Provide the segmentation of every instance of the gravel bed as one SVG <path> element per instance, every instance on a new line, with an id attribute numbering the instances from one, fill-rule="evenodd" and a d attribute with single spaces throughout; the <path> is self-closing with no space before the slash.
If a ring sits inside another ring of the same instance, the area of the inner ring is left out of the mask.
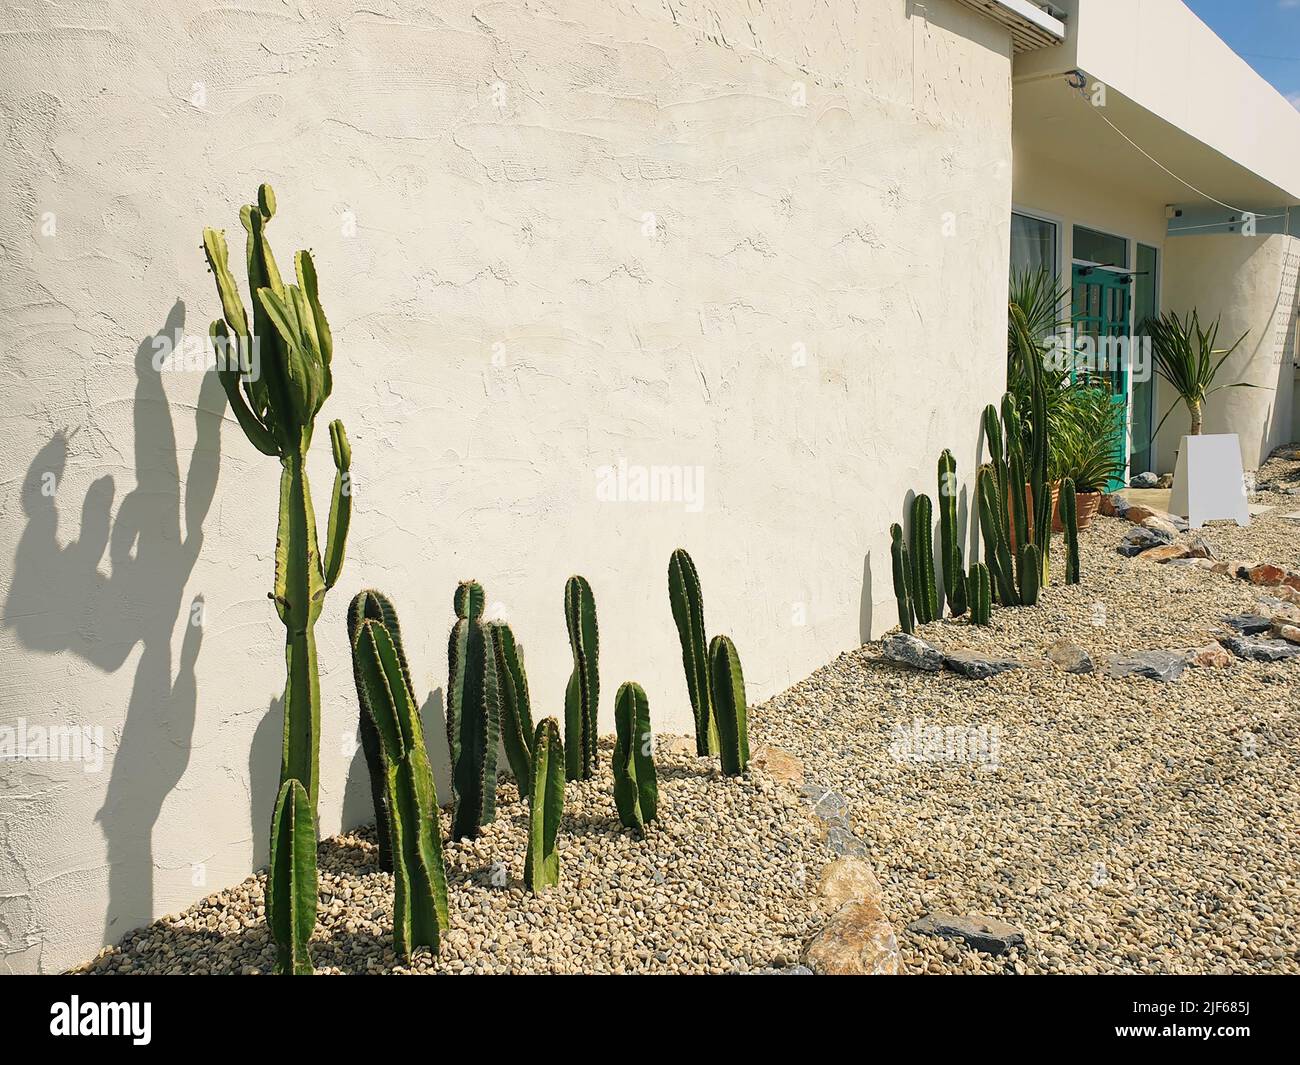
<path id="1" fill-rule="evenodd" d="M 501 781 L 497 819 L 476 841 L 445 845 L 451 926 L 438 957 L 420 951 L 408 966 L 392 953 L 392 877 L 380 869 L 371 828 L 324 840 L 319 849 L 321 907 L 311 953 L 320 973 L 728 973 L 791 965 L 819 924 L 807 895 L 830 855 L 796 790 L 757 774 L 730 780 L 679 742 L 658 744 L 659 816 L 642 839 L 620 826 L 613 806 L 609 739 L 601 742 L 600 771 L 594 781 L 568 783 L 560 838 L 561 882 L 557 889 L 535 897 L 522 884 L 528 804 L 519 802 L 513 783 Z M 264 924 L 264 873 L 132 933 L 77 971 L 89 973 L 263 973 L 271 970 L 275 952 Z"/>
<path id="2" fill-rule="evenodd" d="M 996 609 L 988 629 L 950 620 L 919 627 L 917 634 L 945 650 L 964 648 L 1023 659 L 1029 666 L 983 681 L 920 672 L 883 660 L 875 644 L 850 652 L 751 712 L 752 728 L 803 758 L 810 782 L 847 797 L 852 830 L 868 847 L 909 973 L 1109 973 L 1300 972 L 1300 665 L 1235 662 L 1227 668 L 1188 668 L 1176 682 L 1070 674 L 1044 663 L 1047 646 L 1062 638 L 1084 646 L 1100 666 L 1109 654 L 1203 646 L 1221 631 L 1220 617 L 1249 610 L 1266 590 L 1212 572 L 1122 558 L 1115 550 L 1129 523 L 1100 516 L 1081 536 L 1083 584 L 1064 587 L 1058 549 L 1052 580 L 1036 609 Z M 1225 557 L 1297 565 L 1300 527 L 1282 519 L 1300 500 L 1267 492 L 1256 499 L 1278 507 L 1246 528 L 1215 523 L 1198 532 Z M 1024 931 L 1026 946 L 995 956 L 906 930 L 906 925 L 932 912 L 999 917 Z M 899 760 L 906 728 L 921 725 L 986 730 L 961 747 L 926 753 L 927 761 Z M 978 739 L 997 735 L 996 771 L 980 765 Z M 1300 480 L 1300 463 L 1288 463 L 1285 479 Z"/>

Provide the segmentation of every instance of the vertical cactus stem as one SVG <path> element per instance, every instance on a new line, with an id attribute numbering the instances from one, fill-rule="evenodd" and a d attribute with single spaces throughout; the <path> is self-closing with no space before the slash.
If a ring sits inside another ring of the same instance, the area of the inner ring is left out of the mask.
<path id="1" fill-rule="evenodd" d="M 891 527 L 891 556 L 893 585 L 896 598 L 900 629 L 907 634 L 913 634 L 915 630 L 911 585 L 910 561 L 903 537 L 903 531 L 900 524 L 895 523 Z"/>
<path id="2" fill-rule="evenodd" d="M 1019 595 L 1016 589 L 1014 567 L 1007 533 L 1005 495 L 1000 494 L 1000 479 L 991 465 L 984 465 L 977 472 L 976 487 L 979 505 L 980 527 L 985 549 L 985 560 L 1001 603 L 1010 606 L 1019 603 Z"/>
<path id="3" fill-rule="evenodd" d="M 992 584 L 988 567 L 982 563 L 975 563 L 971 566 L 967 584 L 971 617 L 971 623 L 978 625 L 989 625 L 991 618 Z"/>
<path id="4" fill-rule="evenodd" d="M 1036 545 L 1029 543 L 1022 546 L 1019 553 L 1020 593 L 1020 600 L 1023 605 L 1032 606 L 1037 604 L 1039 595 L 1041 570 L 1041 556 Z"/>
<path id="5" fill-rule="evenodd" d="M 937 484 L 940 525 L 944 593 L 952 616 L 960 616 L 966 609 L 962 563 L 957 528 L 957 484 L 955 460 L 950 450 L 945 449 L 938 459 Z"/>
<path id="6" fill-rule="evenodd" d="M 1075 485 L 1073 479 L 1066 477 L 1061 486 L 1058 506 L 1064 533 L 1065 555 L 1065 580 L 1067 584 L 1078 584 L 1080 580 L 1080 561 L 1078 535 L 1077 500 Z"/>
<path id="7" fill-rule="evenodd" d="M 720 756 L 722 772 L 726 775 L 741 775 L 745 770 L 749 760 L 746 695 L 740 658 L 732 641 L 725 635 L 714 636 L 710 646 L 711 679 L 713 704 L 718 719 L 721 748 Z"/>
<path id="8" fill-rule="evenodd" d="M 596 733 L 599 691 L 598 657 L 599 649 L 599 635 L 594 600 L 589 583 L 583 577 L 574 575 L 565 584 L 565 614 L 573 660 L 573 669 L 566 691 L 565 722 L 566 772 L 568 779 L 590 779 L 595 772 L 597 743 Z"/>
<path id="9" fill-rule="evenodd" d="M 628 828 L 641 828 L 656 817 L 658 793 L 648 702 L 644 690 L 634 682 L 626 682 L 619 688 L 615 703 L 616 738 L 613 758 L 614 796 L 621 823 Z"/>
<path id="10" fill-rule="evenodd" d="M 560 866 L 556 843 L 563 814 L 565 779 L 565 754 L 556 720 L 548 717 L 538 723 L 533 742 L 533 779 L 530 791 L 529 839 L 524 868 L 525 883 L 533 893 L 538 894 L 559 883 Z"/>
<path id="11" fill-rule="evenodd" d="M 329 425 L 333 457 L 336 471 L 327 528 L 326 547 L 324 570 L 325 588 L 331 588 L 336 584 L 344 563 L 345 548 L 352 507 L 352 490 L 350 470 L 351 451 L 342 422 L 336 419 Z"/>
<path id="12" fill-rule="evenodd" d="M 928 623 L 938 619 L 939 607 L 935 579 L 932 525 L 932 504 L 928 495 L 921 494 L 914 497 L 911 510 L 911 555 L 913 603 L 918 623 Z"/>
<path id="13" fill-rule="evenodd" d="M 527 681 L 521 651 L 508 624 L 504 622 L 489 623 L 487 629 L 499 696 L 501 741 L 521 798 L 529 797 L 532 781 L 532 746 L 535 730 L 532 719 Z"/>
<path id="14" fill-rule="evenodd" d="M 681 647 L 684 670 L 695 723 L 696 749 L 699 756 L 716 755 L 719 748 L 716 721 L 712 712 L 706 635 L 705 631 L 701 585 L 694 562 L 684 549 L 678 548 L 671 554 L 668 569 L 670 604 Z"/>
<path id="15" fill-rule="evenodd" d="M 447 704 L 447 727 L 455 805 L 453 839 L 476 838 L 482 826 L 491 823 L 495 815 L 496 772 L 499 735 L 500 694 L 495 662 L 482 618 L 486 594 L 478 583 L 470 580 L 459 585 L 453 601 L 458 618 L 449 637 L 449 674 Z"/>
<path id="16" fill-rule="evenodd" d="M 276 972 L 290 975 L 310 975 L 313 971 L 308 944 L 316 922 L 318 880 L 317 875 L 314 812 L 307 791 L 297 779 L 288 779 L 281 785 L 273 814 L 267 891 L 265 903 L 268 926 L 278 951 Z"/>

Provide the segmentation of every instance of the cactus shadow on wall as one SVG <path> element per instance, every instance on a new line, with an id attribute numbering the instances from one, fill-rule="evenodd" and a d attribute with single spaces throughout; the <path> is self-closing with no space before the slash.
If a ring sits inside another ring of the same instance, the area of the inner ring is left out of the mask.
<path id="1" fill-rule="evenodd" d="M 869 551 L 864 557 L 862 580 L 862 588 L 860 597 L 859 618 L 860 644 L 865 644 L 871 641 L 872 635 L 872 614 L 873 610 L 872 589 L 871 555 Z"/>
<path id="2" fill-rule="evenodd" d="M 185 305 L 177 300 L 159 332 L 142 340 L 136 351 L 133 420 L 134 485 L 113 512 L 115 485 L 111 475 L 94 481 L 80 505 L 80 529 L 59 536 L 60 503 L 70 435 L 61 431 L 34 457 L 22 489 L 27 522 L 18 544 L 2 622 L 25 648 L 51 654 L 72 653 L 107 674 L 122 668 L 138 644 L 141 648 L 120 735 L 104 756 L 112 767 L 103 805 L 96 815 L 107 844 L 109 899 L 104 926 L 104 942 L 112 942 L 155 915 L 153 830 L 166 797 L 175 788 L 188 766 L 197 705 L 195 667 L 202 640 L 202 596 L 184 604 L 183 595 L 203 543 L 202 526 L 214 497 L 220 462 L 219 429 L 227 401 L 215 374 L 206 374 L 195 409 L 196 443 L 185 480 L 181 480 L 171 408 L 153 360 L 160 340 L 177 338 L 185 323 Z M 187 616 L 178 657 L 173 652 L 173 635 L 184 610 Z M 103 724 L 111 736 L 113 720 L 89 715 L 82 724 Z"/>

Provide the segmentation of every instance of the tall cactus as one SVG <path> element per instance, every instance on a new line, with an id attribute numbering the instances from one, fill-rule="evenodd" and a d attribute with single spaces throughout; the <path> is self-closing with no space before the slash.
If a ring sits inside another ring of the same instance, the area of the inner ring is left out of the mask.
<path id="1" fill-rule="evenodd" d="M 941 539 L 941 554 L 945 595 L 952 616 L 958 617 L 965 613 L 967 608 L 967 592 L 963 558 L 957 525 L 957 484 L 955 460 L 950 450 L 946 449 L 941 453 L 938 463 L 938 492 Z"/>
<path id="2" fill-rule="evenodd" d="M 1043 347 L 1021 306 L 1013 301 L 1009 307 L 1009 339 L 1021 372 L 1030 382 L 1030 406 L 1023 427 L 1024 436 L 1025 474 L 1032 492 L 1034 543 L 1038 547 L 1041 583 L 1048 583 L 1051 536 L 1051 502 L 1048 475 L 1049 442 L 1048 395 L 1043 356 Z"/>
<path id="3" fill-rule="evenodd" d="M 532 781 L 532 747 L 534 732 L 526 673 L 524 668 L 522 648 L 517 645 L 513 632 L 507 622 L 491 622 L 487 627 L 491 651 L 491 662 L 496 674 L 496 686 L 499 694 L 500 728 L 502 743 L 521 798 L 529 797 Z"/>
<path id="4" fill-rule="evenodd" d="M 911 568 L 908 550 L 904 541 L 902 526 L 895 522 L 891 527 L 891 554 L 893 585 L 897 603 L 900 628 L 906 634 L 913 634 L 915 630 L 915 619 L 911 583 Z"/>
<path id="5" fill-rule="evenodd" d="M 926 494 L 914 496 L 911 509 L 911 539 L 910 556 L 912 575 L 912 590 L 917 621 L 925 624 L 938 619 L 940 613 L 935 579 L 932 532 L 932 502 Z"/>
<path id="6" fill-rule="evenodd" d="M 680 642 L 684 669 L 694 717 L 697 756 L 717 754 L 719 747 L 716 722 L 712 711 L 701 585 L 696 568 L 689 554 L 680 548 L 671 553 L 668 572 L 670 603 Z"/>
<path id="7" fill-rule="evenodd" d="M 533 741 L 533 778 L 530 793 L 529 840 L 525 859 L 524 878 L 529 889 L 536 894 L 558 884 L 560 867 L 556 846 L 559 827 L 563 816 L 565 781 L 565 754 L 557 722 L 548 716 L 538 724 Z"/>
<path id="8" fill-rule="evenodd" d="M 495 810 L 500 697 L 492 654 L 482 618 L 485 601 L 484 588 L 474 580 L 460 583 L 453 599 L 457 619 L 450 634 L 448 651 L 449 671 L 446 720 L 455 804 L 453 839 L 476 838 L 481 827 L 493 822 Z"/>
<path id="9" fill-rule="evenodd" d="M 422 726 L 399 641 L 381 620 L 363 620 L 358 627 L 352 650 L 363 710 L 377 735 L 381 754 L 381 772 L 390 819 L 392 866 L 394 878 L 394 943 L 397 954 L 407 959 L 418 946 L 438 952 L 441 934 L 449 926 L 447 888 L 443 859 L 436 787 L 424 743 Z"/>
<path id="10" fill-rule="evenodd" d="M 710 656 L 712 699 L 717 718 L 721 746 L 720 757 L 722 772 L 727 775 L 739 775 L 745 771 L 750 757 L 747 729 L 747 710 L 745 688 L 740 659 L 733 643 L 727 636 L 719 635 L 714 637 L 710 645 Z"/>
<path id="11" fill-rule="evenodd" d="M 1018 556 L 1019 592 L 1021 605 L 1032 606 L 1037 604 L 1039 595 L 1041 571 L 1041 555 L 1037 546 L 1029 542 L 1021 546 Z"/>
<path id="12" fill-rule="evenodd" d="M 389 872 L 393 870 L 389 825 L 390 816 L 384 779 L 383 758 L 379 737 L 372 718 L 365 710 L 364 691 L 354 651 L 353 657 L 354 679 L 360 708 L 359 719 L 359 732 L 370 778 L 372 799 L 376 818 L 376 831 L 381 869 Z M 399 621 L 393 604 L 384 593 L 368 589 L 358 593 L 350 603 L 347 614 L 348 647 L 354 648 L 362 623 L 371 620 L 382 622 L 391 636 L 407 687 L 414 692 L 403 648 Z"/>
<path id="13" fill-rule="evenodd" d="M 613 758 L 614 796 L 621 823 L 626 827 L 638 828 L 655 819 L 658 799 L 657 775 L 653 758 L 653 746 L 647 697 L 640 685 L 634 682 L 625 682 L 618 690 L 615 704 L 616 740 Z"/>
<path id="14" fill-rule="evenodd" d="M 203 251 L 215 280 L 224 318 L 211 322 L 209 334 L 222 355 L 217 372 L 235 418 L 254 447 L 281 462 L 279 508 L 272 599 L 285 632 L 286 674 L 280 791 L 291 779 L 299 782 L 306 794 L 310 821 L 314 821 L 319 781 L 320 700 L 315 628 L 327 592 L 341 576 L 351 512 L 350 447 L 341 421 L 330 423 L 331 448 L 336 469 L 323 558 L 320 550 L 306 467 L 316 417 L 332 391 L 332 334 L 320 302 L 316 269 L 309 252 L 299 250 L 294 259 L 296 284 L 283 281 L 265 233 L 277 205 L 270 185 L 260 185 L 256 203 L 243 206 L 239 215 L 246 234 L 246 261 L 252 313 L 247 312 L 230 266 L 224 231 L 204 228 Z M 272 864 L 271 878 L 289 876 L 290 870 Z M 307 870 L 294 871 L 294 883 L 306 883 Z M 283 885 L 271 884 L 272 895 Z"/>
<path id="15" fill-rule="evenodd" d="M 1065 559 L 1065 580 L 1067 584 L 1078 584 L 1080 580 L 1080 564 L 1076 491 L 1073 478 L 1065 478 L 1061 487 L 1058 506 L 1063 528 L 1066 554 Z"/>
<path id="16" fill-rule="evenodd" d="M 992 583 L 988 567 L 984 563 L 976 562 L 971 566 L 967 584 L 969 593 L 971 622 L 977 625 L 989 625 L 991 620 Z"/>
<path id="17" fill-rule="evenodd" d="M 281 785 L 273 815 L 270 846 L 270 862 L 265 900 L 267 924 L 278 949 L 276 971 L 284 974 L 309 975 L 314 972 L 307 944 L 315 927 L 317 908 L 317 890 L 316 839 L 313 812 L 308 794 L 299 780 L 290 778 Z"/>
<path id="18" fill-rule="evenodd" d="M 565 702 L 565 743 L 567 776 L 569 780 L 590 779 L 595 771 L 597 747 L 597 720 L 599 689 L 598 661 L 599 637 L 594 600 L 589 583 L 582 576 L 571 576 L 565 585 L 565 614 L 573 660 L 573 669 L 567 686 Z"/>
<path id="19" fill-rule="evenodd" d="M 985 464 L 978 469 L 976 479 L 976 492 L 978 499 L 981 534 L 985 549 L 985 560 L 999 601 L 1004 605 L 1015 605 L 1019 603 L 1019 594 L 1016 588 L 1014 567 L 1008 538 L 1006 508 L 1000 486 L 1001 480 L 993 464 Z"/>

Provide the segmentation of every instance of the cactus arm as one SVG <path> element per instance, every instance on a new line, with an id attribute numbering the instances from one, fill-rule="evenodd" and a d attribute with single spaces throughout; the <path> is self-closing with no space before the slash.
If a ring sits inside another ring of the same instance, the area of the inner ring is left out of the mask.
<path id="1" fill-rule="evenodd" d="M 731 640 L 724 635 L 714 636 L 710 646 L 711 677 L 713 705 L 718 718 L 721 747 L 720 757 L 722 772 L 726 775 L 739 775 L 745 771 L 749 758 L 746 698 L 740 658 Z"/>
<path id="2" fill-rule="evenodd" d="M 310 975 L 313 971 L 308 945 L 316 920 L 317 890 L 316 842 L 313 811 L 307 791 L 298 779 L 288 779 L 281 785 L 273 815 L 267 892 L 265 900 L 267 923 L 278 949 L 277 972 L 295 975 Z"/>
<path id="3" fill-rule="evenodd" d="M 490 640 L 500 695 L 500 722 L 502 743 L 521 798 L 528 798 L 532 782 L 531 745 L 535 730 L 532 722 L 526 675 L 513 633 L 507 623 L 499 622 L 488 626 Z"/>
<path id="4" fill-rule="evenodd" d="M 372 712 L 367 704 L 368 692 L 361 670 L 361 656 L 357 645 L 362 623 L 368 620 L 380 620 L 389 626 L 380 604 L 388 601 L 380 593 L 363 589 L 349 604 L 346 619 L 349 645 L 352 655 L 354 681 L 361 710 L 359 717 L 359 731 L 370 780 L 372 802 L 375 812 L 380 867 L 387 872 L 394 872 L 390 826 L 392 812 L 389 806 L 387 785 L 380 740 Z M 388 628 L 398 653 L 401 657 L 400 630 L 396 625 L 396 614 L 392 613 L 393 626 Z"/>
<path id="5" fill-rule="evenodd" d="M 350 468 L 350 448 L 342 422 L 336 419 L 329 424 L 333 457 L 336 470 L 328 520 L 324 564 L 324 583 L 327 590 L 336 584 L 344 563 L 346 540 L 349 528 L 352 504 Z"/>
<path id="6" fill-rule="evenodd" d="M 697 755 L 704 756 L 718 753 L 717 727 L 712 713 L 708 654 L 703 612 L 702 591 L 696 567 L 688 552 L 679 548 L 671 554 L 669 567 L 670 604 L 680 643 L 689 696 L 695 721 Z"/>
<path id="7" fill-rule="evenodd" d="M 563 813 L 565 777 L 565 759 L 558 726 L 553 718 L 545 718 L 538 724 L 533 743 L 534 756 L 529 819 L 529 841 L 525 861 L 524 880 L 532 892 L 539 893 L 558 884 L 560 868 L 555 846 Z"/>
<path id="8" fill-rule="evenodd" d="M 326 382 L 326 395 L 332 390 L 331 362 L 332 358 L 332 333 L 319 299 L 317 274 L 310 253 L 306 251 L 299 251 L 296 257 L 295 262 L 298 284 L 306 299 L 310 312 L 321 358 Z"/>
<path id="9" fill-rule="evenodd" d="M 490 824 L 495 817 L 498 750 L 500 745 L 500 717 L 501 687 L 490 641 L 485 634 L 481 637 L 483 710 L 476 738 L 480 744 L 478 751 L 479 826 Z"/>
<path id="10" fill-rule="evenodd" d="M 271 456 L 279 456 L 279 448 L 273 436 L 249 407 L 240 386 L 241 372 L 236 368 L 227 365 L 218 365 L 216 372 L 238 423 L 251 443 L 262 453 Z M 215 350 L 224 353 L 227 360 L 233 341 L 223 320 L 215 320 L 210 324 L 209 333 Z"/>
<path id="11" fill-rule="evenodd" d="M 215 278 L 224 318 L 238 339 L 243 340 L 249 336 L 248 317 L 239 294 L 237 285 L 229 268 L 228 249 L 223 231 L 210 228 L 203 228 L 203 245 L 206 259 Z"/>

